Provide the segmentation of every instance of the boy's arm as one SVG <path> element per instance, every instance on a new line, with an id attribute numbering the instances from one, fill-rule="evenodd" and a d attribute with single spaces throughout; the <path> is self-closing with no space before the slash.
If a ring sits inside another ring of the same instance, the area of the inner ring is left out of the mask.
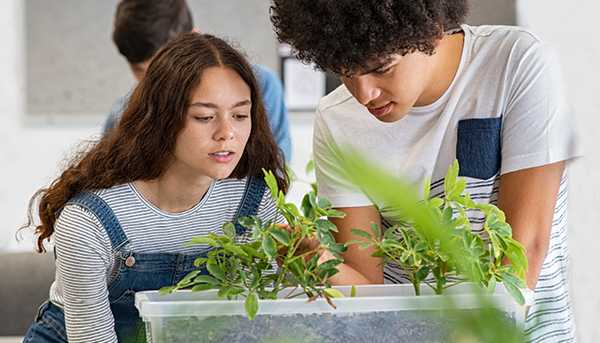
<path id="1" fill-rule="evenodd" d="M 554 211 L 558 192 L 565 165 L 565 161 L 537 167 L 521 170 L 502 175 L 500 182 L 498 206 L 505 212 L 507 222 L 512 226 L 514 238 L 526 247 L 528 262 L 528 269 L 526 277 L 527 286 L 531 289 L 535 289 L 539 274 L 547 252 L 549 243 Z"/>
<path id="2" fill-rule="evenodd" d="M 381 258 L 373 257 L 374 248 L 361 249 L 356 245 L 351 245 L 343 255 L 344 263 L 338 266 L 339 273 L 333 276 L 330 281 L 335 285 L 381 284 L 384 281 L 383 272 L 383 262 Z M 338 232 L 333 234 L 338 243 L 343 243 L 353 240 L 357 240 L 364 239 L 352 234 L 351 230 L 354 228 L 369 232 L 372 223 L 381 225 L 380 215 L 375 206 L 358 207 L 336 208 L 347 215 L 343 218 L 329 218 L 338 227 Z"/>

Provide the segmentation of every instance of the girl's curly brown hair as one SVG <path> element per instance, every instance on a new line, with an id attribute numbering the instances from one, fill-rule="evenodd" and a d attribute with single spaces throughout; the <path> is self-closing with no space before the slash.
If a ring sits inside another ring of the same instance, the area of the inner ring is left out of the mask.
<path id="1" fill-rule="evenodd" d="M 88 150 L 82 151 L 50 186 L 35 193 L 31 200 L 28 215 L 28 221 L 22 229 L 35 226 L 38 252 L 45 252 L 44 241 L 49 240 L 54 231 L 54 225 L 61 211 L 70 199 L 80 192 L 106 188 L 137 180 L 150 180 L 161 176 L 170 165 L 178 136 L 184 127 L 190 94 L 200 83 L 204 70 L 213 67 L 229 68 L 238 73 L 251 90 L 251 133 L 242 156 L 230 177 L 240 179 L 247 176 L 263 177 L 262 169 L 271 170 L 275 174 L 279 188 L 286 192 L 289 184 L 282 156 L 273 138 L 262 102 L 258 85 L 250 65 L 242 55 L 223 40 L 213 36 L 194 33 L 185 33 L 166 44 L 152 60 L 145 76 L 135 89 L 119 124 Z M 35 204 L 41 223 L 34 225 Z"/>
<path id="2" fill-rule="evenodd" d="M 467 0 L 309 0 L 273 0 L 271 8 L 271 20 L 279 40 L 291 45 L 299 59 L 310 63 L 314 63 L 321 69 L 331 71 L 338 74 L 348 75 L 360 70 L 368 70 L 368 62 L 384 59 L 392 54 L 406 54 L 419 51 L 430 55 L 434 53 L 435 43 L 446 30 L 457 27 L 463 23 L 468 10 Z"/>

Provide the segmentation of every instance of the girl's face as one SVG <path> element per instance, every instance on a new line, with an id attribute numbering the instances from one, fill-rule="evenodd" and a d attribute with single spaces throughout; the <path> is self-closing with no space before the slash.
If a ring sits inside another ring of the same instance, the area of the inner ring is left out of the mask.
<path id="1" fill-rule="evenodd" d="M 232 173 L 242 156 L 251 131 L 251 89 L 234 70 L 223 67 L 211 67 L 203 71 L 200 84 L 191 93 L 186 118 L 185 126 L 178 136 L 174 154 L 174 165 L 191 175 L 206 176 L 212 179 L 221 179 L 226 178 Z"/>

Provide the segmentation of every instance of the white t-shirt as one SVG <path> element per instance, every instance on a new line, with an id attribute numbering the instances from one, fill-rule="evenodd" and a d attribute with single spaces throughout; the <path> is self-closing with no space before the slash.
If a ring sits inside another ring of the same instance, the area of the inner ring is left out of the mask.
<path id="1" fill-rule="evenodd" d="M 329 199 L 335 207 L 354 207 L 372 205 L 371 200 L 356 187 L 348 184 L 340 177 L 334 156 L 335 146 L 352 148 L 396 175 L 420 184 L 428 177 L 432 183 L 431 196 L 443 196 L 443 180 L 448 168 L 456 158 L 459 162 L 462 176 L 467 180 L 467 190 L 477 202 L 496 203 L 500 174 L 571 159 L 580 155 L 577 146 L 572 114 L 565 100 L 559 65 L 556 54 L 531 33 L 521 28 L 501 26 L 474 26 L 463 25 L 464 43 L 459 69 L 451 85 L 441 97 L 430 105 L 412 108 L 406 117 L 396 122 L 387 123 L 379 121 L 342 86 L 322 99 L 318 107 L 314 132 L 313 150 L 320 196 Z M 562 181 L 557 201 L 550 245 L 536 289 L 536 302 L 528 318 L 526 330 L 531 341 L 574 339 L 574 328 L 566 284 L 567 247 L 566 242 L 566 173 Z M 385 268 L 386 282 L 407 282 L 404 272 L 388 264 Z M 483 215 L 474 212 L 470 218 L 475 231 L 481 231 Z M 382 213 L 384 224 L 393 220 Z M 376 204 L 380 209 L 386 204 Z"/>

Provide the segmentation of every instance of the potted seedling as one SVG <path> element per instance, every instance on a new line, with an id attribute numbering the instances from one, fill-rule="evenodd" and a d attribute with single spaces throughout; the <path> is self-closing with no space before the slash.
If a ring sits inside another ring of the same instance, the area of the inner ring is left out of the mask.
<path id="1" fill-rule="evenodd" d="M 445 239 L 450 240 L 461 255 L 461 259 L 452 259 L 442 247 L 440 237 L 432 237 L 416 222 L 399 214 L 395 215 L 397 223 L 383 231 L 376 225 L 372 225 L 370 233 L 362 230 L 353 229 L 353 233 L 363 239 L 353 241 L 348 244 L 357 244 L 362 248 L 371 247 L 375 249 L 374 255 L 398 266 L 405 272 L 412 284 L 416 295 L 420 294 L 422 283 L 428 286 L 437 294 L 442 294 L 446 288 L 471 280 L 476 280 L 479 285 L 486 288 L 495 289 L 496 282 L 500 282 L 519 304 L 523 304 L 524 300 L 520 290 L 525 287 L 524 279 L 527 268 L 527 261 L 524 247 L 512 237 L 512 231 L 510 225 L 506 223 L 504 213 L 494 205 L 476 203 L 465 191 L 466 181 L 458 177 L 459 166 L 456 160 L 449 168 L 444 183 L 444 197 L 435 197 L 429 198 L 430 184 L 426 182 L 423 192 L 423 199 L 420 204 L 429 214 L 442 224 L 447 233 Z M 477 234 L 472 231 L 472 226 L 467 215 L 467 211 L 479 211 L 484 215 L 483 234 Z M 394 210 L 386 209 L 388 214 Z"/>
<path id="2" fill-rule="evenodd" d="M 476 206 L 463 192 L 465 183 L 455 177 L 457 166 L 451 168 L 448 179 L 446 199 L 419 200 L 412 190 L 351 155 L 347 167 L 353 168 L 349 180 L 362 182 L 364 178 L 372 178 L 363 185 L 389 201 L 392 206 L 401 210 L 404 221 L 383 233 L 375 226 L 371 233 L 355 231 L 363 240 L 350 243 L 376 247 L 377 254 L 387 260 L 403 264 L 414 274 L 413 285 L 382 285 L 331 287 L 328 280 L 335 274 L 346 246 L 336 243 L 331 233 L 338 229 L 325 218 L 343 216 L 326 200 L 317 198 L 315 188 L 303 198 L 300 208 L 286 201 L 271 172 L 265 172 L 265 180 L 270 192 L 288 225 L 282 226 L 272 222 L 263 222 L 256 217 L 241 218 L 240 223 L 252 232 L 253 241 L 246 243 L 236 242 L 233 222 L 223 225 L 224 235 L 211 235 L 195 238 L 190 244 L 210 245 L 213 249 L 206 257 L 196 260 L 197 271 L 191 273 L 177 284 L 157 292 L 141 292 L 136 294 L 136 305 L 153 342 L 284 342 L 447 341 L 448 337 L 468 337 L 470 332 L 504 331 L 504 342 L 512 341 L 513 327 L 498 319 L 498 313 L 514 318 L 516 310 L 507 293 L 493 292 L 481 297 L 464 284 L 455 286 L 451 293 L 469 302 L 469 306 L 446 300 L 452 297 L 437 295 L 454 282 L 452 276 L 459 276 L 493 289 L 493 281 L 514 281 L 515 288 L 519 287 L 524 264 L 514 263 L 522 253 L 517 243 L 512 250 L 503 245 L 512 243 L 501 213 L 493 207 L 483 207 L 488 225 L 500 248 L 486 246 L 486 242 L 466 233 L 468 224 L 459 211 Z M 319 265 L 318 252 L 328 250 L 335 258 Z M 461 314 L 466 308 L 471 315 L 474 307 L 484 309 L 468 319 Z M 455 307 L 462 310 L 451 316 L 441 310 Z M 420 283 L 431 284 L 431 289 L 421 290 Z M 500 311 L 486 307 L 483 302 L 498 306 Z M 306 240 L 319 241 L 306 248 Z M 501 264 L 506 256 L 513 264 Z M 434 274 L 433 284 L 426 277 Z"/>
<path id="3" fill-rule="evenodd" d="M 258 311 L 258 299 L 277 299 L 282 290 L 291 287 L 295 289 L 285 297 L 290 298 L 303 294 L 310 299 L 323 298 L 334 307 L 331 298 L 342 295 L 330 286 L 328 279 L 337 272 L 336 265 L 342 262 L 341 258 L 333 259 L 321 264 L 317 263 L 320 251 L 327 250 L 337 257 L 345 250 L 345 245 L 336 243 L 332 235 L 336 228 L 326 217 L 342 217 L 343 213 L 332 209 L 330 203 L 324 199 L 317 199 L 315 189 L 304 196 L 300 210 L 295 204 L 286 202 L 284 195 L 278 188 L 274 174 L 265 171 L 265 181 L 279 211 L 286 220 L 287 225 L 271 222 L 264 222 L 256 216 L 239 218 L 239 223 L 251 232 L 252 241 L 248 243 L 236 243 L 236 231 L 233 223 L 227 222 L 222 229 L 225 235 L 210 234 L 206 236 L 192 238 L 191 245 L 198 244 L 207 245 L 213 248 L 205 258 L 198 258 L 194 263 L 200 269 L 189 274 L 176 285 L 161 289 L 162 294 L 189 288 L 193 291 L 216 289 L 220 298 L 244 298 L 248 318 L 253 319 Z M 203 274 L 203 267 L 208 272 Z"/>

